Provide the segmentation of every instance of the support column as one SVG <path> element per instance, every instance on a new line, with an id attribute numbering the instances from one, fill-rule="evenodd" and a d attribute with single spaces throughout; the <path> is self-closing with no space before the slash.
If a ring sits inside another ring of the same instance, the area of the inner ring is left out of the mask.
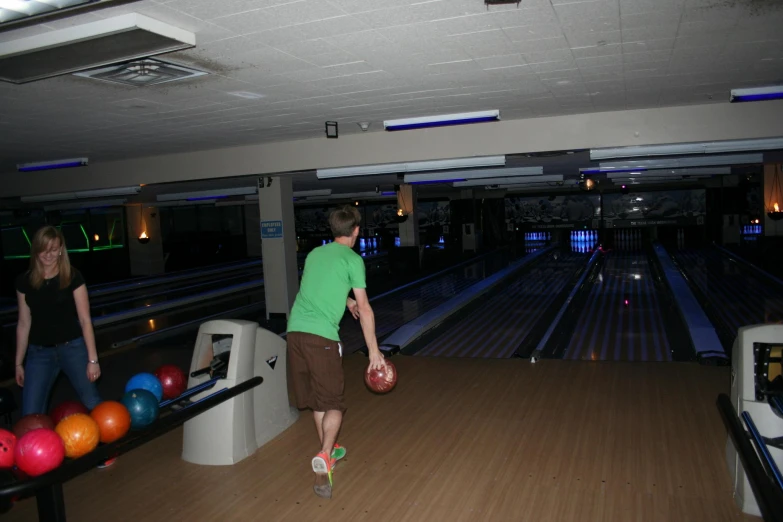
<path id="1" fill-rule="evenodd" d="M 458 207 L 462 218 L 460 234 L 462 247 L 463 252 L 469 250 L 476 252 L 481 249 L 482 237 L 479 220 L 475 206 L 475 200 L 473 190 L 464 188 L 461 192 L 461 196 Z"/>
<path id="2" fill-rule="evenodd" d="M 418 247 L 420 242 L 417 207 L 417 194 L 415 188 L 411 185 L 405 184 L 400 186 L 397 194 L 398 206 L 408 217 L 403 223 L 399 224 L 399 229 L 400 243 L 402 247 Z"/>
<path id="3" fill-rule="evenodd" d="M 162 242 L 162 238 L 158 208 L 138 205 L 136 206 L 126 206 L 126 221 L 127 239 L 130 262 L 130 271 L 132 276 L 137 276 L 161 274 L 165 272 L 165 263 Z"/>
<path id="4" fill-rule="evenodd" d="M 783 236 L 783 220 L 773 220 L 768 215 L 769 212 L 775 211 L 775 203 L 779 211 L 783 211 L 783 164 L 765 164 L 763 176 L 763 203 L 764 235 L 768 237 L 771 236 Z"/>
<path id="5" fill-rule="evenodd" d="M 258 179 L 259 211 L 264 280 L 266 311 L 267 320 L 273 315 L 277 316 L 284 315 L 288 318 L 299 288 L 295 223 L 293 200 L 292 179 L 288 177 L 269 176 Z"/>
<path id="6" fill-rule="evenodd" d="M 260 230 L 260 221 L 259 206 L 256 204 L 248 204 L 244 206 L 245 220 L 246 249 L 247 253 L 247 257 L 261 257 L 262 253 L 262 244 Z"/>

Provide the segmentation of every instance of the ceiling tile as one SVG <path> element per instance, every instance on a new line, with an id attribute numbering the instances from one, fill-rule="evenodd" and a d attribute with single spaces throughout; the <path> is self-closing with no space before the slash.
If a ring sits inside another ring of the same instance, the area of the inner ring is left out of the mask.
<path id="1" fill-rule="evenodd" d="M 604 46 L 609 45 L 620 44 L 622 39 L 620 30 L 605 32 L 574 32 L 564 29 L 564 34 L 572 48 L 577 47 Z"/>
<path id="2" fill-rule="evenodd" d="M 554 6 L 556 12 L 561 24 L 566 25 L 583 23 L 587 20 L 592 20 L 604 18 L 619 18 L 620 13 L 619 8 L 619 4 L 617 0 L 600 0 L 593 1 L 559 4 Z"/>
<path id="3" fill-rule="evenodd" d="M 623 62 L 626 64 L 646 64 L 650 62 L 668 62 L 673 52 L 669 50 L 662 50 L 662 51 L 627 53 L 623 54 Z"/>
<path id="4" fill-rule="evenodd" d="M 612 55 L 583 58 L 576 58 L 577 65 L 581 68 L 585 68 L 623 64 L 623 55 L 615 54 L 617 55 Z"/>
<path id="5" fill-rule="evenodd" d="M 669 39 L 674 38 L 677 34 L 677 26 L 663 25 L 651 25 L 646 27 L 627 29 L 622 29 L 622 39 L 623 43 L 653 40 Z"/>
<path id="6" fill-rule="evenodd" d="M 446 2 L 433 1 L 411 5 L 355 14 L 354 17 L 373 28 L 385 28 L 409 24 L 451 19 L 473 15 L 482 14 L 486 12 L 482 5 L 478 3 L 469 6 L 465 4 L 457 8 L 449 8 Z"/>
<path id="7" fill-rule="evenodd" d="M 315 0 L 300 0 L 300 1 L 229 15 L 217 17 L 211 20 L 212 23 L 230 30 L 238 34 L 250 34 L 272 29 L 282 28 L 332 18 L 336 18 L 346 16 L 343 11 L 327 2 L 322 2 Z"/>
<path id="8" fill-rule="evenodd" d="M 621 25 L 623 30 L 647 27 L 651 25 L 659 25 L 670 26 L 675 28 L 680 24 L 681 15 L 677 12 L 673 13 L 668 11 L 660 11 L 658 12 L 649 12 L 638 14 L 624 14 L 621 18 Z"/>
<path id="9" fill-rule="evenodd" d="M 374 30 L 363 30 L 355 32 L 338 34 L 323 38 L 327 42 L 335 46 L 352 53 L 358 50 L 371 50 L 387 48 L 393 42 Z"/>
<path id="10" fill-rule="evenodd" d="M 675 41 L 674 37 L 669 39 L 662 39 L 631 42 L 624 42 L 622 45 L 622 52 L 625 54 L 629 53 L 650 52 L 666 50 L 670 50 L 675 46 Z"/>
<path id="11" fill-rule="evenodd" d="M 605 66 L 580 69 L 580 72 L 585 82 L 600 81 L 622 81 L 623 77 L 623 65 L 611 65 L 609 66 Z"/>
<path id="12" fill-rule="evenodd" d="M 622 53 L 622 46 L 619 44 L 610 44 L 606 45 L 585 47 L 577 47 L 571 48 L 572 54 L 576 59 L 600 56 L 608 56 Z"/>
<path id="13" fill-rule="evenodd" d="M 512 55 L 507 55 L 476 59 L 476 63 L 483 69 L 488 70 L 516 66 L 523 66 L 527 64 L 521 54 L 510 54 Z"/>
<path id="14" fill-rule="evenodd" d="M 351 14 L 388 9 L 394 7 L 404 7 L 415 3 L 419 3 L 420 0 L 328 0 L 333 4 L 340 8 L 347 13 Z"/>
<path id="15" fill-rule="evenodd" d="M 645 13 L 680 13 L 684 8 L 685 4 L 685 0 L 620 0 L 620 8 L 621 16 Z"/>
<path id="16" fill-rule="evenodd" d="M 555 38 L 561 38 L 563 34 L 562 28 L 558 25 L 553 24 L 551 25 L 540 25 L 520 27 L 514 27 L 502 29 L 513 42 L 523 42 L 535 40 L 543 40 Z"/>
<path id="17" fill-rule="evenodd" d="M 514 46 L 519 52 L 526 53 L 533 53 L 560 50 L 568 50 L 570 47 L 567 41 L 564 37 L 561 36 L 556 38 L 551 38 L 540 40 L 532 40 L 515 42 Z"/>
<path id="18" fill-rule="evenodd" d="M 174 0 L 165 3 L 165 6 L 182 12 L 203 20 L 210 20 L 216 18 L 250 11 L 282 4 L 292 3 L 299 0 L 222 0 L 218 2 L 199 0 Z"/>

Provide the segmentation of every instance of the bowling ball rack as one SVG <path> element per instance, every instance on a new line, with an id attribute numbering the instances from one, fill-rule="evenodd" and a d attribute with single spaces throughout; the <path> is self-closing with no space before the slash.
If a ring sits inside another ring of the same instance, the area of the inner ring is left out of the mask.
<path id="1" fill-rule="evenodd" d="M 153 440 L 182 425 L 187 421 L 208 410 L 261 384 L 263 380 L 261 376 L 256 376 L 235 386 L 222 389 L 195 401 L 187 401 L 190 397 L 215 386 L 219 378 L 212 379 L 185 391 L 180 397 L 161 402 L 161 417 L 149 426 L 141 430 L 135 431 L 116 441 L 99 447 L 82 457 L 64 462 L 61 466 L 43 475 L 25 480 L 16 480 L 9 471 L 2 474 L 7 477 L 0 480 L 0 506 L 10 507 L 13 499 L 19 499 L 36 496 L 39 522 L 66 522 L 65 505 L 62 484 L 92 469 L 109 459 L 115 458 Z M 164 416 L 163 408 L 182 404 L 176 411 L 172 408 Z"/>

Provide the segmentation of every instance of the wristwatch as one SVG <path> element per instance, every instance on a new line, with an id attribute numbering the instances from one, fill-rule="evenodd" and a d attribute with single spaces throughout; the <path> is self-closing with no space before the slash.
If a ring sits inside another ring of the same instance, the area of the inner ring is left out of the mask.
<path id="1" fill-rule="evenodd" d="M 94 364 L 98 364 L 98 360 L 89 360 L 89 363 Z"/>

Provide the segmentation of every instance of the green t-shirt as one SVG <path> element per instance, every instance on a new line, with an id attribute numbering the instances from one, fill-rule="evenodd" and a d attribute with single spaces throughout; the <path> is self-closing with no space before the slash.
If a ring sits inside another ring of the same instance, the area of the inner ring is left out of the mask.
<path id="1" fill-rule="evenodd" d="M 289 317 L 287 330 L 314 334 L 339 342 L 339 324 L 345 312 L 347 296 L 352 288 L 366 288 L 364 259 L 350 248 L 337 242 L 333 242 L 313 249 L 307 256 L 299 292 L 296 298 Z"/>

